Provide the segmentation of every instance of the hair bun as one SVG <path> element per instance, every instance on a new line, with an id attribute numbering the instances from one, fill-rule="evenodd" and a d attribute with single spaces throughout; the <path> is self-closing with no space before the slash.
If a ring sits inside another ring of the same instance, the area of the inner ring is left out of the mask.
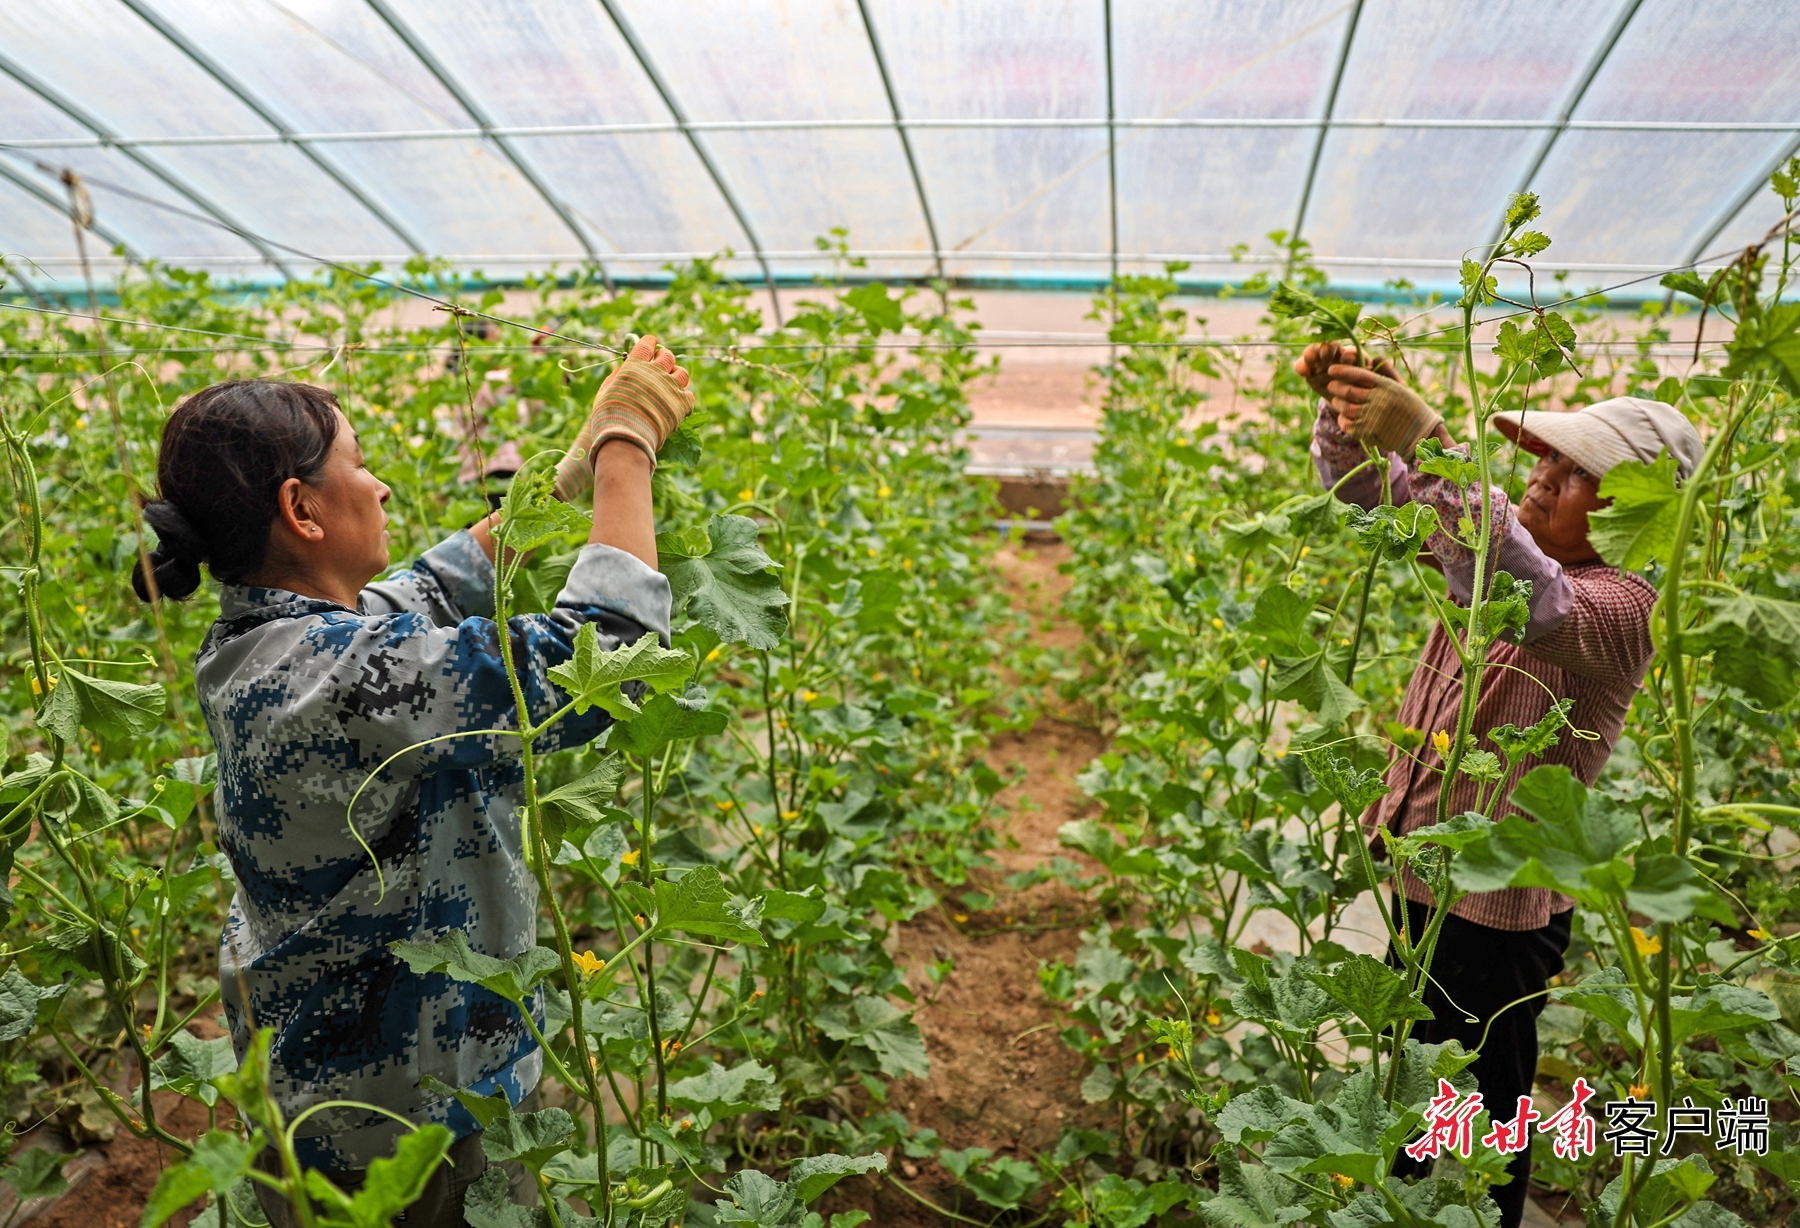
<path id="1" fill-rule="evenodd" d="M 157 594 L 175 600 L 185 599 L 198 589 L 201 578 L 200 566 L 207 556 L 207 545 L 177 505 L 167 500 L 159 499 L 147 503 L 143 510 L 144 521 L 157 533 L 158 545 L 148 554 Z M 132 572 L 132 587 L 141 599 L 150 600 L 151 590 L 141 559 Z"/>

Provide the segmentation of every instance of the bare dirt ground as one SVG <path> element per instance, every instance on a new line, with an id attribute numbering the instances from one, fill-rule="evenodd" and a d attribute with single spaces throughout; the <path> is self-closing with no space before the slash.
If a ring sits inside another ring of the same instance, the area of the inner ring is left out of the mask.
<path id="1" fill-rule="evenodd" d="M 1053 882 L 1014 892 L 1002 880 L 1061 856 L 1080 863 L 1082 856 L 1057 845 L 1057 828 L 1095 810 L 1074 779 L 1104 744 L 1099 734 L 1072 721 L 1041 718 L 1028 734 L 1002 736 L 988 749 L 988 762 L 1004 775 L 1023 770 L 1023 779 L 998 795 L 994 822 L 1002 844 L 992 853 L 996 865 L 971 886 L 992 897 L 992 907 L 975 913 L 962 907 L 955 894 L 902 929 L 897 953 L 923 1006 L 917 1015 L 933 1063 L 929 1079 L 895 1084 L 892 1101 L 915 1129 L 934 1128 L 947 1148 L 980 1146 L 1027 1161 L 1053 1146 L 1064 1128 L 1105 1124 L 1078 1094 L 1082 1061 L 1060 1040 L 1061 1014 L 1040 989 L 1037 969 L 1049 960 L 1073 961 L 1088 910 L 1080 896 Z M 1080 633 L 1056 615 L 1069 581 L 1055 571 L 1070 551 L 1059 541 L 1006 547 L 995 561 L 1019 608 L 1034 615 L 1033 634 L 1045 646 L 1071 647 Z M 844 1205 L 870 1209 L 877 1224 L 906 1228 L 951 1222 L 889 1183 L 865 1180 L 846 1187 Z M 940 1206 L 955 1208 L 955 1192 L 936 1162 L 896 1159 L 894 1178 Z M 929 964 L 948 959 L 955 967 L 939 988 L 925 972 Z"/>

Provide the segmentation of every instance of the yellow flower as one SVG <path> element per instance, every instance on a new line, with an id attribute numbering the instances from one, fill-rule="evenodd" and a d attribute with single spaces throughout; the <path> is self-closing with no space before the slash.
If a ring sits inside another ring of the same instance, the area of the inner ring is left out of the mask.
<path id="1" fill-rule="evenodd" d="M 599 958 L 590 952 L 576 952 L 573 957 L 574 964 L 582 973 L 584 977 L 590 977 L 599 973 L 605 967 L 605 961 Z"/>
<path id="2" fill-rule="evenodd" d="M 1139 1051 L 1136 1056 L 1136 1060 L 1138 1064 L 1144 1064 L 1146 1060 L 1146 1056 L 1143 1051 Z"/>
<path id="3" fill-rule="evenodd" d="M 1225 625 L 1221 618 L 1216 617 L 1211 620 L 1211 624 L 1215 630 L 1223 630 Z"/>
<path id="4" fill-rule="evenodd" d="M 760 836 L 764 833 L 765 829 L 763 825 L 759 824 L 753 824 L 752 829 L 753 835 Z"/>
<path id="5" fill-rule="evenodd" d="M 1310 546 L 1303 546 L 1298 557 L 1305 558 L 1310 554 Z"/>
<path id="6" fill-rule="evenodd" d="M 76 613 L 80 616 L 85 616 L 88 610 L 87 606 L 83 604 L 76 604 L 74 607 Z"/>
<path id="7" fill-rule="evenodd" d="M 1347 1175 L 1334 1173 L 1330 1175 L 1333 1183 L 1343 1188 L 1347 1189 L 1355 1183 L 1353 1178 Z"/>
<path id="8" fill-rule="evenodd" d="M 1753 928 L 1748 931 L 1750 936 L 1760 941 L 1769 941 L 1774 937 L 1769 931 L 1759 928 Z"/>
<path id="9" fill-rule="evenodd" d="M 883 485 L 878 488 L 877 494 L 879 498 L 887 499 L 891 494 L 891 490 L 887 485 Z"/>
<path id="10" fill-rule="evenodd" d="M 801 691 L 800 696 L 801 700 L 806 703 L 810 703 L 818 698 L 818 692 L 809 689 Z"/>
<path id="11" fill-rule="evenodd" d="M 785 821 L 790 821 L 799 817 L 801 813 L 796 810 L 788 810 L 780 812 L 780 818 Z"/>
<path id="12" fill-rule="evenodd" d="M 875 557 L 878 552 L 876 547 L 868 547 L 868 553 L 869 557 Z"/>
<path id="13" fill-rule="evenodd" d="M 953 919 L 956 923 L 961 924 L 966 923 L 969 919 L 968 914 L 958 913 L 959 914 L 954 914 Z"/>
<path id="14" fill-rule="evenodd" d="M 1437 731 L 1432 736 L 1432 745 L 1439 755 L 1445 757 L 1449 755 L 1451 743 L 1450 736 L 1447 731 Z"/>
<path id="15" fill-rule="evenodd" d="M 1204 1021 L 1208 1026 L 1217 1027 L 1222 1021 L 1222 1015 L 1217 1009 L 1208 1009 L 1203 1016 Z"/>
<path id="16" fill-rule="evenodd" d="M 733 809 L 734 803 L 730 800 L 715 802 L 717 808 L 723 812 L 727 812 Z"/>
<path id="17" fill-rule="evenodd" d="M 646 925 L 647 921 L 646 917 L 642 914 L 637 914 L 634 918 L 634 922 L 638 927 L 642 928 Z"/>
<path id="18" fill-rule="evenodd" d="M 637 849 L 631 849 L 621 855 L 620 859 L 622 863 L 629 865 L 635 865 L 640 855 L 641 850 Z"/>
<path id="19" fill-rule="evenodd" d="M 1630 1085 L 1628 1091 L 1629 1096 L 1633 1098 L 1639 1098 L 1647 1096 L 1650 1089 L 1648 1083 L 1637 1083 Z"/>
<path id="20" fill-rule="evenodd" d="M 1647 935 L 1642 929 L 1634 926 L 1630 930 L 1638 956 L 1642 957 L 1657 954 L 1663 950 L 1660 938 Z"/>
<path id="21" fill-rule="evenodd" d="M 907 558 L 903 558 L 901 564 L 903 569 L 910 572 L 913 568 L 913 560 L 909 557 Z"/>
<path id="22" fill-rule="evenodd" d="M 715 661 L 720 657 L 722 650 L 721 648 L 716 647 L 706 655 L 705 661 L 709 663 Z"/>
<path id="23" fill-rule="evenodd" d="M 754 498 L 754 491 L 748 489 L 744 489 L 738 493 L 738 498 L 740 502 L 751 502 Z"/>
<path id="24" fill-rule="evenodd" d="M 871 676 L 871 682 L 878 683 L 884 681 L 886 676 L 884 672 L 878 672 Z"/>

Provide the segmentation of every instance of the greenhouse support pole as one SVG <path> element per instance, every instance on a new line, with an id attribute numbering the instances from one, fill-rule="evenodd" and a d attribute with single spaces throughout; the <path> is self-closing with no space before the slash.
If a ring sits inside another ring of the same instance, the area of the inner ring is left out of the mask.
<path id="1" fill-rule="evenodd" d="M 867 5 L 867 0 L 856 1 L 894 121 L 894 127 L 900 141 L 920 206 L 932 251 L 938 280 L 942 283 L 947 282 L 941 244 L 908 130 L 905 124 L 881 43 Z"/>
<path id="2" fill-rule="evenodd" d="M 369 5 L 427 70 L 477 124 L 485 137 L 491 140 L 576 239 L 587 259 L 599 269 L 605 287 L 609 294 L 614 292 L 613 281 L 607 268 L 567 205 L 555 196 L 548 186 L 510 139 L 497 133 L 491 118 L 446 66 L 439 61 L 385 0 L 365 0 Z"/>
<path id="3" fill-rule="evenodd" d="M 598 0 L 664 103 L 675 123 L 686 138 L 741 228 L 762 271 L 771 298 L 777 327 L 784 326 L 776 283 L 760 242 L 744 210 L 692 125 L 669 85 L 658 71 L 632 27 L 618 7 L 616 0 Z"/>
<path id="4" fill-rule="evenodd" d="M 1110 260 L 1110 275 L 1115 299 L 1119 275 L 1119 229 L 1118 218 L 1116 117 L 1112 6 L 1111 0 L 1103 0 L 1107 133 L 1109 244 Z"/>
<path id="5" fill-rule="evenodd" d="M 1800 153 L 1800 133 L 1783 146 L 1772 159 L 1743 184 L 1690 248 L 1685 258 L 1688 265 L 1694 264 L 1707 254 L 1707 249 L 1767 184 L 1772 176 L 1791 158 Z"/>
<path id="6" fill-rule="evenodd" d="M 287 279 L 293 279 L 293 271 L 259 238 L 208 198 L 186 183 L 154 157 L 140 149 L 121 148 L 120 152 L 215 221 L 244 241 Z M 106 143 L 110 143 L 112 135 L 98 119 L 88 114 L 3 55 L 0 55 L 0 71 Z"/>
<path id="7" fill-rule="evenodd" d="M 1324 147 L 1330 132 L 1337 99 L 1354 42 L 1363 6 L 1363 0 L 1356 0 L 1350 12 L 1325 103 L 1322 119 L 1310 158 L 1289 241 L 1290 253 L 1295 250 L 1301 238 Z"/>
<path id="8" fill-rule="evenodd" d="M 1574 85 L 1550 128 L 1545 134 L 1513 193 L 1506 199 L 1509 207 L 1512 196 L 1528 191 L 1563 132 L 1567 130 L 1575 112 L 1640 6 L 1642 0 L 1625 0 Z M 1488 247 L 1498 241 L 1504 228 L 1504 206 L 1488 239 Z"/>
<path id="9" fill-rule="evenodd" d="M 258 97 L 188 39 L 143 0 L 120 0 L 203 71 L 279 134 L 380 222 L 415 255 L 426 255 L 423 246 L 389 211 L 375 200 L 345 172 L 308 142 L 297 139 L 295 131 L 287 125 Z"/>

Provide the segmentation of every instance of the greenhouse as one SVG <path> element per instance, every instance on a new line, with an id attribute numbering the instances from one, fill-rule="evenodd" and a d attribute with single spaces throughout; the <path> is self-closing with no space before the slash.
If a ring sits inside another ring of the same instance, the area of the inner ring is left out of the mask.
<path id="1" fill-rule="evenodd" d="M 696 3 L 691 0 L 17 0 L 0 8 L 0 720 L 0 1224 L 343 1228 L 1055 1227 L 1769 1228 L 1800 1224 L 1800 17 L 1791 3 L 1136 0 Z"/>

